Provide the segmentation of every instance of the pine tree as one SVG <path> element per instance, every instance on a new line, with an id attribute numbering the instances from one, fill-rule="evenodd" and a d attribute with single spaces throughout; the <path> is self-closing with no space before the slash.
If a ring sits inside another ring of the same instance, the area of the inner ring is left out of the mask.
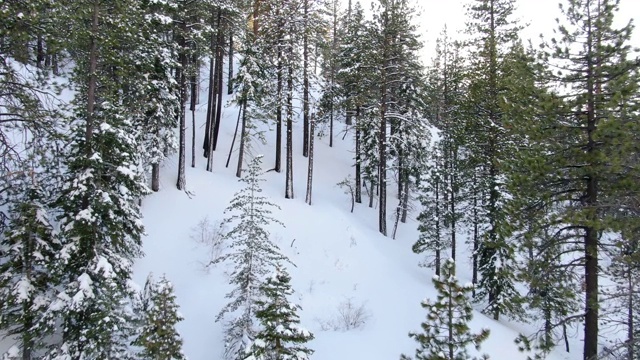
<path id="1" fill-rule="evenodd" d="M 57 280 L 54 276 L 56 262 L 55 255 L 59 248 L 59 243 L 51 220 L 50 211 L 46 206 L 47 196 L 38 184 L 28 184 L 34 180 L 24 175 L 21 182 L 22 194 L 17 195 L 18 199 L 11 208 L 8 229 L 1 238 L 0 247 L 0 296 L 4 300 L 0 304 L 0 329 L 7 334 L 17 338 L 17 348 L 21 351 L 20 359 L 30 360 L 46 347 L 46 338 L 54 332 L 54 321 L 45 315 L 47 308 L 54 300 Z"/>
<path id="2" fill-rule="evenodd" d="M 463 110 L 466 99 L 465 68 L 460 52 L 462 44 L 450 38 L 445 27 L 436 43 L 436 54 L 427 75 L 426 105 L 428 117 L 433 120 L 432 125 L 440 130 L 438 143 L 434 146 L 440 149 L 442 159 L 435 171 L 439 172 L 442 181 L 441 190 L 443 205 L 441 216 L 443 236 L 447 236 L 451 249 L 451 257 L 455 262 L 457 251 L 457 237 L 462 230 L 460 224 L 464 218 L 463 205 L 465 201 L 464 195 L 465 185 L 469 182 L 470 177 L 465 166 L 466 153 L 464 131 L 464 114 Z"/>
<path id="3" fill-rule="evenodd" d="M 419 200 L 422 206 L 422 210 L 416 219 L 419 221 L 418 230 L 420 233 L 419 237 L 412 247 L 414 253 L 421 253 L 430 252 L 427 256 L 429 258 L 433 257 L 433 261 L 427 261 L 424 265 L 435 268 L 436 275 L 440 274 L 442 254 L 445 249 L 450 246 L 449 239 L 445 237 L 444 215 L 447 210 L 445 194 L 445 189 L 444 174 L 442 170 L 442 151 L 439 145 L 433 149 L 432 160 L 434 163 L 430 166 L 430 170 L 424 180 L 424 185 L 421 185 L 421 191 L 419 196 Z"/>
<path id="4" fill-rule="evenodd" d="M 142 295 L 141 304 L 140 325 L 141 329 L 139 334 L 132 344 L 143 348 L 137 358 L 152 360 L 184 360 L 186 358 L 182 351 L 182 347 L 183 341 L 175 327 L 183 318 L 178 311 L 178 307 L 172 284 L 168 281 L 164 275 L 156 282 L 150 273 L 147 279 Z"/>
<path id="5" fill-rule="evenodd" d="M 427 299 L 422 302 L 422 307 L 428 311 L 427 320 L 422 325 L 423 333 L 410 332 L 409 336 L 417 341 L 420 346 L 416 351 L 415 360 L 461 360 L 470 359 L 466 346 L 473 344 L 478 350 L 481 343 L 489 337 L 489 329 L 484 329 L 478 334 L 471 333 L 468 324 L 474 314 L 468 295 L 474 285 L 460 285 L 455 276 L 455 266 L 453 260 L 449 259 L 443 265 L 440 276 L 434 276 L 432 281 L 439 294 L 435 302 Z M 401 359 L 407 360 L 411 358 L 402 354 Z M 484 354 L 483 359 L 489 358 Z"/>
<path id="6" fill-rule="evenodd" d="M 263 327 L 257 334 L 250 350 L 250 355 L 245 360 L 289 359 L 294 360 L 307 360 L 313 351 L 303 345 L 314 338 L 312 334 L 299 325 L 300 321 L 296 311 L 301 309 L 299 305 L 290 303 L 288 298 L 294 294 L 290 284 L 291 277 L 282 266 L 278 265 L 273 275 L 267 279 L 260 289 L 263 295 L 263 299 L 257 301 L 258 309 L 255 316 Z"/>
<path id="7" fill-rule="evenodd" d="M 376 163 L 375 158 L 366 157 L 365 153 L 373 156 L 375 149 L 363 149 L 363 138 L 369 136 L 374 127 L 370 116 L 365 115 L 370 105 L 370 99 L 376 86 L 373 75 L 375 68 L 373 63 L 374 57 L 372 25 L 364 19 L 364 11 L 360 2 L 356 2 L 351 12 L 345 22 L 342 39 L 338 52 L 336 80 L 342 92 L 340 108 L 345 109 L 347 118 L 351 118 L 354 123 L 355 183 L 355 201 L 361 204 L 363 181 L 367 183 L 367 179 L 373 180 L 373 165 L 364 170 L 367 162 Z M 366 142 L 371 146 L 375 146 L 375 142 Z"/>
<path id="8" fill-rule="evenodd" d="M 65 160 L 65 186 L 55 201 L 60 213 L 62 247 L 58 257 L 64 262 L 55 274 L 60 278 L 58 299 L 47 309 L 50 313 L 59 317 L 62 338 L 47 355 L 47 359 L 90 358 L 130 358 L 131 314 L 128 305 L 134 292 L 130 285 L 132 261 L 141 255 L 141 240 L 143 229 L 138 200 L 148 192 L 141 175 L 136 131 L 133 125 L 142 106 L 132 101 L 129 83 L 142 82 L 143 75 L 136 70 L 137 49 L 145 45 L 138 31 L 144 18 L 139 2 L 125 0 L 115 3 L 65 1 L 63 13 L 71 29 L 67 45 L 76 65 L 69 79 L 76 92 L 73 102 L 73 119 L 69 124 L 72 134 L 64 154 L 60 154 Z"/>
<path id="9" fill-rule="evenodd" d="M 270 235 L 265 226 L 271 224 L 283 224 L 272 216 L 272 208 L 280 209 L 261 194 L 260 182 L 265 181 L 261 177 L 261 156 L 256 156 L 251 162 L 244 177 L 239 180 L 247 186 L 236 194 L 224 213 L 233 213 L 222 223 L 233 225 L 232 229 L 224 235 L 223 240 L 230 242 L 229 251 L 211 263 L 227 262 L 235 266 L 230 276 L 230 282 L 234 287 L 226 296 L 230 301 L 218 314 L 216 321 L 222 321 L 226 315 L 234 316 L 226 323 L 225 346 L 225 359 L 244 359 L 244 351 L 256 337 L 255 317 L 258 307 L 257 301 L 260 295 L 260 286 L 264 283 L 264 278 L 279 262 L 288 260 L 281 254 L 277 245 L 270 240 Z"/>
<path id="10" fill-rule="evenodd" d="M 477 252 L 479 277 L 476 301 L 487 301 L 486 311 L 497 320 L 501 314 L 516 318 L 520 316 L 520 297 L 515 288 L 515 249 L 510 240 L 511 229 L 508 223 L 504 199 L 509 196 L 506 190 L 506 175 L 503 163 L 511 152 L 512 143 L 508 137 L 504 105 L 512 100 L 512 95 L 506 91 L 507 85 L 503 60 L 508 49 L 516 43 L 520 27 L 510 19 L 515 7 L 515 0 L 475 0 L 468 10 L 470 18 L 468 32 L 479 38 L 473 40 L 472 60 L 469 76 L 469 116 L 466 126 L 471 166 L 476 167 L 478 176 L 474 185 L 483 196 L 479 213 L 483 225 Z"/>
<path id="11" fill-rule="evenodd" d="M 588 360 L 598 357 L 599 330 L 602 319 L 600 313 L 602 287 L 599 283 L 601 253 L 612 244 L 611 240 L 601 234 L 624 229 L 632 222 L 630 217 L 618 217 L 624 195 L 637 191 L 638 166 L 635 157 L 638 152 L 637 136 L 638 132 L 638 62 L 630 58 L 635 54 L 628 44 L 633 27 L 629 24 L 618 29 L 613 26 L 618 1 L 598 1 L 570 0 L 563 9 L 566 24 L 559 27 L 559 37 L 544 46 L 543 58 L 550 66 L 550 71 L 541 73 L 542 83 L 549 92 L 559 88 L 558 93 L 539 99 L 542 116 L 525 130 L 531 142 L 519 152 L 522 170 L 528 173 L 518 175 L 517 187 L 527 194 L 535 194 L 535 209 L 546 209 L 541 226 L 554 235 L 553 241 L 572 261 L 562 260 L 563 270 L 578 275 L 580 287 L 584 289 L 584 344 L 583 359 Z"/>

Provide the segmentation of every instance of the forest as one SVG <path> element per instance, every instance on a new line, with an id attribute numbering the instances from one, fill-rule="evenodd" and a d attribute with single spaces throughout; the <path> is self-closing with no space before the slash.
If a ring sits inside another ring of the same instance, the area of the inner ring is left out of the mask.
<path id="1" fill-rule="evenodd" d="M 467 0 L 463 35 L 441 29 L 432 60 L 421 59 L 423 44 L 416 17 L 419 0 L 373 0 L 365 5 L 355 0 L 0 0 L 0 336 L 13 340 L 2 360 L 186 359 L 176 324 L 182 320 L 170 279 L 150 276 L 142 288 L 133 282 L 133 270 L 147 240 L 142 210 L 149 195 L 176 190 L 191 198 L 189 167 L 213 173 L 224 162 L 243 186 L 226 206 L 220 239 L 227 248 L 208 265 L 230 264 L 228 302 L 213 320 L 225 323 L 224 360 L 312 359 L 314 334 L 300 326 L 299 306 L 292 302 L 293 264 L 270 235 L 274 226 L 288 221 L 275 215 L 281 203 L 262 193 L 263 176 L 276 177 L 284 199 L 316 205 L 313 189 L 320 174 L 334 172 L 329 162 L 314 161 L 318 145 L 349 142 L 339 156 L 350 164 L 350 173 L 335 187 L 349 198 L 350 212 L 370 208 L 376 232 L 393 242 L 404 227 L 418 227 L 409 249 L 424 258 L 439 298 L 421 303 L 428 313 L 421 331 L 408 334 L 417 344 L 414 359 L 472 359 L 468 351 L 491 335 L 488 328 L 474 334 L 468 325 L 474 309 L 497 321 L 508 320 L 536 327 L 512 340 L 533 359 L 544 359 L 555 349 L 570 351 L 568 329 L 578 329 L 581 359 L 640 359 L 640 51 L 632 46 L 633 21 L 618 27 L 619 0 L 560 0 L 561 17 L 552 36 L 526 43 L 520 34 L 525 25 L 514 16 L 518 0 Z M 456 280 L 456 267 L 469 263 L 470 285 Z M 294 160 L 307 183 L 294 185 Z M 223 121 L 233 121 L 232 139 L 226 131 Z M 222 192 L 214 183 L 205 191 Z"/>

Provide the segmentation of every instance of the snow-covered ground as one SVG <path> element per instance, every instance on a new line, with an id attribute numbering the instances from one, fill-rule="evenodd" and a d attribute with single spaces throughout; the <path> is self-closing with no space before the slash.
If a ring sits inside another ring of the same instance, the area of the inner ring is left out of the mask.
<path id="1" fill-rule="evenodd" d="M 368 208 L 366 204 L 357 204 L 354 213 L 350 213 L 350 198 L 336 184 L 352 172 L 352 152 L 350 139 L 342 140 L 343 124 L 337 124 L 333 148 L 328 147 L 328 137 L 316 139 L 313 206 L 305 204 L 307 159 L 302 156 L 301 122 L 294 126 L 294 178 L 295 200 L 284 199 L 284 173 L 267 172 L 263 193 L 282 208 L 273 214 L 287 226 L 270 228 L 275 241 L 297 266 L 289 268 L 296 293 L 294 300 L 302 306 L 301 318 L 303 325 L 314 333 L 315 338 L 309 345 L 315 352 L 313 360 L 363 359 L 372 360 L 397 359 L 401 353 L 413 356 L 417 344 L 407 336 L 409 331 L 418 330 L 426 314 L 419 302 L 426 297 L 435 298 L 436 293 L 431 283 L 433 270 L 419 267 L 422 257 L 412 253 L 411 246 L 417 238 L 415 212 L 406 224 L 400 224 L 396 241 L 377 233 L 377 210 Z M 164 165 L 161 191 L 143 199 L 143 209 L 147 235 L 143 242 L 146 256 L 135 265 L 135 280 L 142 284 L 150 271 L 158 275 L 165 273 L 173 283 L 185 320 L 178 326 L 184 341 L 185 354 L 192 360 L 222 359 L 223 343 L 223 325 L 215 322 L 216 315 L 227 302 L 225 295 L 229 289 L 226 264 L 205 270 L 205 265 L 210 258 L 210 249 L 196 241 L 199 222 L 206 218 L 211 223 L 224 219 L 223 210 L 241 185 L 235 176 L 236 152 L 228 169 L 224 166 L 235 126 L 238 111 L 228 107 L 224 112 L 218 149 L 214 154 L 214 172 L 205 171 L 206 160 L 201 155 L 202 136 L 197 139 L 197 167 L 187 169 L 187 193 L 175 189 L 177 158 L 173 157 Z M 491 334 L 480 350 L 495 359 L 525 359 L 526 355 L 519 352 L 514 342 L 519 332 L 531 332 L 529 325 L 497 322 L 476 311 L 471 329 L 490 328 Z M 348 304 L 360 310 L 365 323 L 361 328 L 345 331 L 331 329 L 340 311 Z M 264 153 L 263 170 L 273 169 L 275 132 L 267 132 L 268 145 L 256 145 L 256 153 Z M 579 331 L 573 330 L 572 353 L 568 354 L 558 349 L 548 359 L 576 359 L 581 357 Z M 470 263 L 467 250 L 459 254 L 458 273 L 462 282 L 470 281 Z M 204 103 L 197 113 L 197 126 L 202 126 L 207 108 Z M 389 199 L 390 210 L 396 201 L 392 192 Z M 190 164 L 190 145 L 186 156 Z M 187 132 L 189 140 L 191 131 L 189 122 Z"/>

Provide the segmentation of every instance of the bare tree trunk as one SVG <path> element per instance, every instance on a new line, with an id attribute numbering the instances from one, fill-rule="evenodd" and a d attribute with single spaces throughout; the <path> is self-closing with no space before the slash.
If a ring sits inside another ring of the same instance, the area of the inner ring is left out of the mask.
<path id="1" fill-rule="evenodd" d="M 233 61 L 234 55 L 234 50 L 233 45 L 234 47 L 233 36 L 232 28 L 230 25 L 229 30 L 229 36 L 228 59 L 228 72 L 227 91 L 228 95 L 233 94 L 233 83 L 234 65 Z"/>
<path id="2" fill-rule="evenodd" d="M 209 83 L 208 100 L 206 120 L 205 138 L 203 146 L 204 152 L 204 157 L 208 158 L 212 151 L 212 143 L 211 145 L 214 122 L 216 105 L 216 95 L 215 91 L 216 77 L 217 74 L 216 69 L 217 63 L 216 50 L 218 45 L 217 40 L 217 36 L 212 33 L 210 41 L 210 50 L 211 54 L 209 74 Z M 217 24 L 218 29 L 220 27 L 221 17 L 221 12 L 219 11 L 216 13 L 212 11 L 212 24 Z M 207 170 L 209 171 L 212 165 L 209 160 L 207 163 Z"/>
<path id="3" fill-rule="evenodd" d="M 356 112 L 356 118 L 355 116 L 356 123 L 355 130 L 355 172 L 355 200 L 358 204 L 362 202 L 362 193 L 361 166 L 361 160 L 360 137 L 361 135 L 358 122 L 359 107 Z"/>
<path id="4" fill-rule="evenodd" d="M 303 156 L 307 157 L 309 153 L 309 78 L 308 69 L 309 65 L 308 52 L 308 26 L 309 0 L 304 0 L 304 14 L 303 37 Z"/>
<path id="5" fill-rule="evenodd" d="M 312 194 L 313 172 L 314 148 L 315 126 L 315 118 L 311 115 L 310 124 L 310 135 L 309 142 L 308 165 L 307 189 L 306 196 L 306 201 L 310 206 L 312 203 Z"/>
<path id="6" fill-rule="evenodd" d="M 226 25 L 220 22 L 218 30 L 217 47 L 217 60 L 216 58 L 217 71 L 215 89 L 217 97 L 213 138 L 213 145 L 212 149 L 215 151 L 217 147 L 220 126 L 221 122 L 222 102 L 223 76 L 224 54 L 224 31 L 223 26 Z"/>
<path id="7" fill-rule="evenodd" d="M 240 178 L 242 174 L 243 161 L 245 150 L 245 146 L 247 139 L 247 120 L 246 113 L 247 101 L 243 100 L 241 109 L 242 115 L 242 121 L 240 141 L 237 168 L 236 173 L 236 177 Z"/>
<path id="8" fill-rule="evenodd" d="M 160 165 L 158 164 L 152 164 L 152 176 L 151 187 L 152 191 L 156 192 L 159 191 L 159 185 L 160 179 L 159 181 L 160 173 Z"/>
<path id="9" fill-rule="evenodd" d="M 238 113 L 238 117 L 234 133 L 227 160 L 225 167 L 227 167 L 228 168 L 230 161 L 232 153 L 235 143 L 239 126 L 241 118 L 242 108 L 240 108 Z"/>
<path id="10" fill-rule="evenodd" d="M 197 59 L 195 54 L 192 58 L 192 65 L 195 72 L 191 77 L 191 83 L 190 81 L 191 88 L 190 109 L 192 116 L 192 139 L 191 164 L 192 168 L 195 168 L 196 162 L 196 157 L 195 153 L 196 147 L 196 126 L 195 113 L 198 94 L 197 78 L 196 74 L 199 70 L 197 63 Z"/>
<path id="11" fill-rule="evenodd" d="M 37 43 L 36 48 L 37 46 L 36 55 L 36 64 L 38 68 L 42 69 L 43 67 L 44 62 L 45 58 L 44 45 L 44 41 L 42 35 L 43 34 L 38 34 L 37 37 Z"/>
<path id="12" fill-rule="evenodd" d="M 287 129 L 286 146 L 286 175 L 285 198 L 290 199 L 294 199 L 293 180 L 293 152 L 292 145 L 293 123 L 293 64 L 291 58 L 287 62 L 288 71 L 287 78 L 287 106 L 286 125 Z M 290 57 L 293 52 L 293 40 L 290 40 L 288 51 Z"/>
<path id="13" fill-rule="evenodd" d="M 186 37 L 185 37 L 188 30 L 186 23 L 186 19 L 182 19 L 180 26 L 180 32 L 178 40 L 178 45 L 180 49 L 179 59 L 180 67 L 178 70 L 178 76 L 177 76 L 180 88 L 180 106 L 179 117 L 180 117 L 179 140 L 178 178 L 176 185 L 179 190 L 184 190 L 186 186 L 185 164 L 186 150 L 186 97 L 187 93 L 186 76 L 185 72 L 188 66 Z"/>
<path id="14" fill-rule="evenodd" d="M 206 122 L 205 134 L 203 146 L 203 155 L 205 158 L 209 158 L 210 147 L 209 143 L 210 139 L 211 125 L 212 121 L 213 101 L 214 94 L 213 91 L 214 83 L 214 79 L 215 55 L 213 54 L 214 44 L 214 37 L 212 33 L 211 38 L 211 52 L 212 52 L 210 60 L 209 79 L 208 97 L 207 104 L 207 111 L 205 120 Z"/>
<path id="15" fill-rule="evenodd" d="M 402 203 L 403 205 L 402 210 L 401 221 L 402 223 L 406 223 L 408 214 L 408 205 L 410 193 L 410 189 L 408 180 L 406 179 L 405 178 L 405 183 L 403 196 Z"/>
<path id="16" fill-rule="evenodd" d="M 282 100 L 283 80 L 282 45 L 282 36 L 278 39 L 277 62 L 277 78 L 276 101 L 276 140 L 275 165 L 274 169 L 277 173 L 281 172 L 282 142 Z"/>

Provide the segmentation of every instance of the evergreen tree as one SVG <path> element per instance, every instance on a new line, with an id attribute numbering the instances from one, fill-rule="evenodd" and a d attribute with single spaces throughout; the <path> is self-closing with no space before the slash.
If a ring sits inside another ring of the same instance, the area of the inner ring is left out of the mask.
<path id="1" fill-rule="evenodd" d="M 449 239 L 445 237 L 444 215 L 447 210 L 446 205 L 444 175 L 442 169 L 442 155 L 440 146 L 436 146 L 433 151 L 431 168 L 424 180 L 424 185 L 421 186 L 421 192 L 419 196 L 419 200 L 422 206 L 422 210 L 416 219 L 419 221 L 418 230 L 420 233 L 419 237 L 412 247 L 413 253 L 419 253 L 430 252 L 427 256 L 429 258 L 433 257 L 433 261 L 427 261 L 424 265 L 434 267 L 436 275 L 440 275 L 442 253 L 449 245 Z"/>
<path id="2" fill-rule="evenodd" d="M 437 172 L 442 181 L 439 187 L 443 204 L 440 212 L 442 224 L 442 236 L 448 237 L 451 250 L 451 257 L 455 262 L 457 250 L 457 237 L 461 230 L 460 222 L 464 219 L 464 210 L 463 205 L 465 201 L 465 187 L 470 181 L 470 177 L 465 166 L 465 161 L 468 157 L 464 132 L 464 105 L 466 100 L 465 71 L 463 60 L 460 55 L 461 43 L 452 40 L 449 36 L 445 27 L 436 43 L 436 55 L 427 76 L 428 82 L 426 89 L 426 101 L 427 113 L 433 124 L 439 131 L 439 139 L 435 147 L 440 150 L 441 162 L 435 162 L 436 167 L 432 170 Z"/>
<path id="3" fill-rule="evenodd" d="M 0 327 L 7 335 L 16 336 L 21 359 L 28 360 L 36 357 L 46 346 L 45 338 L 53 333 L 54 321 L 45 315 L 47 308 L 55 298 L 55 286 L 57 281 L 53 275 L 56 263 L 55 254 L 59 249 L 59 243 L 50 218 L 50 211 L 46 206 L 47 196 L 38 184 L 29 184 L 33 179 L 22 176 L 22 184 L 17 188 L 22 188 L 23 194 L 17 195 L 17 199 L 10 210 L 8 229 L 1 239 L 0 246 L 0 294 L 3 300 L 0 304 Z"/>
<path id="4" fill-rule="evenodd" d="M 638 69 L 639 64 L 631 58 L 633 52 L 628 44 L 632 29 L 630 24 L 617 29 L 613 25 L 618 1 L 598 1 L 570 0 L 563 9 L 566 25 L 560 25 L 557 39 L 544 46 L 543 60 L 552 61 L 551 71 L 542 74 L 547 90 L 560 89 L 558 94 L 542 98 L 540 102 L 542 116 L 538 121 L 529 123 L 526 129 L 530 142 L 520 153 L 523 173 L 518 175 L 516 185 L 525 194 L 535 194 L 534 207 L 547 210 L 539 227 L 548 229 L 556 245 L 550 249 L 561 249 L 567 256 L 562 261 L 563 271 L 580 273 L 580 285 L 584 290 L 584 360 L 598 357 L 599 328 L 602 319 L 600 313 L 600 294 L 602 290 L 599 280 L 601 251 L 613 244 L 603 233 L 625 229 L 632 222 L 631 217 L 616 216 L 624 203 L 622 195 L 636 192 L 639 167 L 634 155 L 638 153 Z"/>
<path id="5" fill-rule="evenodd" d="M 156 282 L 150 273 L 147 279 L 141 301 L 141 306 L 140 333 L 132 344 L 143 348 L 138 356 L 140 359 L 157 360 L 182 360 L 187 359 L 182 352 L 182 347 L 183 341 L 175 327 L 177 323 L 183 320 L 183 317 L 179 314 L 176 302 L 176 297 L 173 290 L 173 286 L 163 274 L 160 280 Z"/>
<path id="6" fill-rule="evenodd" d="M 60 218 L 62 247 L 58 257 L 64 262 L 55 275 L 60 278 L 58 299 L 47 310 L 59 317 L 62 339 L 47 355 L 47 359 L 90 358 L 130 358 L 131 314 L 128 304 L 134 292 L 130 285 L 132 261 L 141 254 L 140 245 L 143 229 L 138 201 L 148 190 L 143 182 L 139 167 L 140 161 L 134 123 L 142 106 L 134 102 L 126 89 L 143 77 L 135 67 L 139 47 L 145 46 L 138 30 L 144 17 L 139 2 L 125 0 L 107 3 L 100 1 L 78 2 L 63 2 L 65 18 L 72 29 L 67 44 L 76 65 L 70 78 L 76 94 L 73 103 L 73 117 L 69 124 L 72 134 L 66 152 L 60 155 L 65 159 L 65 186 L 55 202 L 62 214 Z"/>
<path id="7" fill-rule="evenodd" d="M 278 262 L 287 260 L 285 256 L 281 254 L 277 245 L 270 240 L 270 235 L 265 226 L 271 224 L 283 224 L 271 216 L 272 208 L 280 208 L 261 195 L 260 182 L 265 181 L 261 177 L 261 156 L 256 156 L 251 162 L 244 177 L 239 180 L 247 185 L 236 194 L 224 213 L 233 213 L 222 223 L 234 226 L 222 239 L 230 242 L 229 252 L 214 260 L 212 264 L 227 262 L 235 266 L 230 276 L 230 281 L 234 288 L 225 296 L 231 300 L 218 314 L 216 321 L 222 321 L 226 315 L 234 316 L 226 323 L 225 346 L 225 359 L 244 359 L 245 350 L 256 337 L 255 317 L 258 307 L 257 301 L 260 295 L 260 287 L 264 282 L 264 278 Z"/>
<path id="8" fill-rule="evenodd" d="M 301 309 L 299 305 L 290 303 L 288 298 L 294 294 L 290 284 L 291 277 L 284 268 L 278 265 L 275 272 L 261 287 L 263 298 L 257 301 L 258 309 L 255 316 L 264 328 L 258 332 L 250 350 L 250 355 L 244 360 L 274 360 L 278 359 L 307 360 L 313 351 L 303 345 L 313 339 L 313 335 L 305 329 L 299 326 L 300 321 L 296 311 Z"/>
<path id="9" fill-rule="evenodd" d="M 474 314 L 468 295 L 473 285 L 459 285 L 454 272 L 455 266 L 453 260 L 449 259 L 443 265 L 440 276 L 434 276 L 432 281 L 438 293 L 437 301 L 424 300 L 421 306 L 428 311 L 427 320 L 422 325 L 423 333 L 410 332 L 409 336 L 417 341 L 420 345 L 415 354 L 416 360 L 461 360 L 470 359 L 466 346 L 473 344 L 478 350 L 481 343 L 489 337 L 489 330 L 484 329 L 478 334 L 471 333 L 468 324 Z M 407 360 L 412 358 L 402 354 L 401 359 Z M 484 354 L 483 359 L 489 358 Z"/>
<path id="10" fill-rule="evenodd" d="M 487 301 L 486 311 L 497 320 L 501 314 L 513 317 L 521 316 L 520 297 L 515 288 L 515 250 L 510 238 L 511 229 L 508 223 L 504 200 L 509 196 L 506 189 L 506 179 L 509 175 L 504 170 L 504 160 L 511 154 L 513 143 L 508 137 L 506 127 L 508 120 L 503 107 L 511 101 L 513 96 L 506 91 L 507 87 L 504 65 L 505 54 L 516 43 L 520 27 L 510 19 L 515 7 L 515 0 L 475 0 L 469 9 L 470 20 L 467 31 L 475 36 L 471 59 L 468 111 L 470 115 L 467 119 L 466 129 L 469 140 L 470 165 L 476 168 L 478 178 L 474 179 L 477 183 L 472 185 L 483 195 L 478 212 L 482 225 L 477 252 L 480 277 L 477 286 L 476 301 Z"/>
<path id="11" fill-rule="evenodd" d="M 374 42 L 372 24 L 364 19 L 364 11 L 360 2 L 356 2 L 344 25 L 343 35 L 338 52 L 338 69 L 336 75 L 336 80 L 342 92 L 340 108 L 345 109 L 348 118 L 353 119 L 355 132 L 354 136 L 355 168 L 355 201 L 360 204 L 363 198 L 361 194 L 363 183 L 369 180 L 372 189 L 377 182 L 374 178 L 376 164 L 366 167 L 368 163 L 377 164 L 376 158 L 375 141 L 363 141 L 365 137 L 375 136 L 374 125 L 371 116 L 365 115 L 370 107 L 371 98 L 376 85 L 373 76 L 375 69 L 373 62 Z M 363 143 L 367 144 L 370 148 L 364 148 Z"/>

